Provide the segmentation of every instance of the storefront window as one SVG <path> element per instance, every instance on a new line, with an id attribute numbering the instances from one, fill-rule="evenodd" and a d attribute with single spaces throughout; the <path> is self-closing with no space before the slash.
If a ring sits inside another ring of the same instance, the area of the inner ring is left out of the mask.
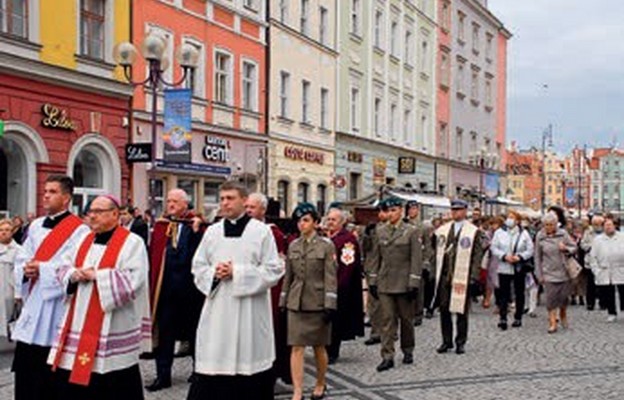
<path id="1" fill-rule="evenodd" d="M 289 182 L 282 180 L 278 182 L 277 191 L 277 198 L 280 204 L 281 210 L 288 214 L 289 206 L 288 202 L 289 194 Z"/>
<path id="2" fill-rule="evenodd" d="M 324 184 L 319 184 L 317 187 L 317 208 L 319 212 L 319 214 L 323 214 L 325 213 L 326 201 L 326 196 L 327 188 Z"/>
<path id="3" fill-rule="evenodd" d="M 178 179 L 178 187 L 186 192 L 189 197 L 190 201 L 189 205 L 189 209 L 194 209 L 197 204 L 197 189 L 198 181 L 189 179 Z"/>
<path id="4" fill-rule="evenodd" d="M 361 176 L 361 174 L 357 173 L 350 173 L 349 186 L 349 194 L 350 200 L 358 199 L 359 195 L 359 191 Z"/>
<path id="5" fill-rule="evenodd" d="M 212 181 L 204 181 L 204 193 L 203 208 L 204 216 L 210 216 L 213 211 L 219 207 L 219 189 L 220 183 Z"/>
<path id="6" fill-rule="evenodd" d="M 83 149 L 79 153 L 75 160 L 73 170 L 73 176 L 75 187 L 74 194 L 72 200 L 72 210 L 74 213 L 81 214 L 87 210 L 91 202 L 99 195 L 104 194 L 103 181 L 103 170 L 101 161 L 95 153 L 87 149 Z"/>
<path id="7" fill-rule="evenodd" d="M 84 148 L 78 155 L 75 161 L 73 172 L 73 178 L 76 187 L 93 188 L 101 188 L 103 183 L 103 172 L 101 163 L 96 154 Z"/>
<path id="8" fill-rule="evenodd" d="M 150 194 L 153 200 L 152 211 L 152 215 L 155 219 L 161 216 L 164 212 L 165 190 L 164 181 L 161 179 L 150 179 Z"/>
<path id="9" fill-rule="evenodd" d="M 301 182 L 303 183 L 299 183 L 297 193 L 298 203 L 308 202 L 309 196 L 309 184 L 305 183 Z"/>

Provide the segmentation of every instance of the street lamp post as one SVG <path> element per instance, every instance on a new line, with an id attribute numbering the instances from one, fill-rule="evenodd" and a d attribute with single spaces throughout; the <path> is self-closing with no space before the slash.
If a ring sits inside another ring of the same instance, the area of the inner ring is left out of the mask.
<path id="1" fill-rule="evenodd" d="M 155 166 L 157 153 L 156 149 L 157 143 L 157 94 L 159 86 L 170 87 L 176 87 L 183 83 L 191 71 L 196 68 L 199 58 L 199 52 L 195 47 L 189 44 L 182 44 L 175 53 L 176 60 L 182 68 L 182 76 L 178 81 L 167 82 L 163 75 L 171 61 L 165 55 L 167 44 L 163 37 L 151 32 L 141 44 L 141 54 L 148 63 L 148 75 L 143 81 L 132 81 L 132 66 L 136 60 L 138 53 L 136 48 L 131 42 L 123 42 L 115 45 L 113 56 L 116 63 L 123 68 L 125 79 L 134 87 L 143 86 L 150 89 L 152 98 L 151 120 L 152 148 L 151 152 L 152 164 L 152 170 Z M 150 202 L 149 207 L 151 211 L 155 208 L 155 190 L 150 181 L 149 190 Z"/>
<path id="2" fill-rule="evenodd" d="M 478 167 L 480 172 L 479 187 L 479 203 L 482 210 L 484 209 L 484 201 L 485 195 L 484 190 L 484 186 L 485 173 L 487 169 L 495 167 L 497 161 L 498 155 L 494 153 L 490 153 L 484 145 L 480 150 L 476 151 L 471 154 L 471 161 L 474 165 Z"/>
<path id="3" fill-rule="evenodd" d="M 553 134 L 553 129 L 552 124 L 549 124 L 547 128 L 543 131 L 542 136 L 542 156 L 541 187 L 541 211 L 543 215 L 545 211 L 546 189 L 545 191 L 546 181 L 546 149 L 547 143 L 550 148 L 552 146 Z"/>

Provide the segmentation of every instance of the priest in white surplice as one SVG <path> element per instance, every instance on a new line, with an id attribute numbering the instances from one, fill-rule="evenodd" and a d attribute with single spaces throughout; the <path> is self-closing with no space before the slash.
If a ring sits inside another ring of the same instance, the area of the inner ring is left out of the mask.
<path id="1" fill-rule="evenodd" d="M 144 243 L 141 238 L 119 225 L 119 200 L 111 196 L 99 196 L 91 204 L 88 215 L 92 231 L 78 247 L 76 251 L 58 271 L 57 276 L 67 294 L 67 307 L 57 338 L 47 360 L 55 372 L 59 399 L 143 400 L 143 390 L 139 367 L 139 354 L 151 347 L 151 329 L 147 283 L 148 277 L 148 260 Z"/>
<path id="2" fill-rule="evenodd" d="M 270 288 L 277 283 L 284 273 L 284 267 L 279 257 L 271 229 L 265 224 L 249 217 L 245 212 L 246 189 L 238 183 L 226 182 L 220 188 L 220 210 L 224 219 L 208 228 L 194 257 L 192 271 L 197 287 L 206 296 L 197 332 L 195 376 L 188 395 L 189 400 L 213 398 L 241 400 L 256 399 L 273 399 L 273 380 L 271 370 L 275 355 L 270 292 Z"/>

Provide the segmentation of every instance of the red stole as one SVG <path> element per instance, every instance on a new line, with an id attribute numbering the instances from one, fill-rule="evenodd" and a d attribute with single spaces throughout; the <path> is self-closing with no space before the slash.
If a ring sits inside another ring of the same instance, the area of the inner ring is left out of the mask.
<path id="1" fill-rule="evenodd" d="M 72 236 L 76 229 L 82 225 L 82 220 L 73 214 L 70 214 L 59 222 L 44 239 L 35 253 L 34 260 L 41 262 L 48 262 L 58 251 L 61 248 L 68 238 Z M 29 293 L 30 293 L 37 281 L 37 277 L 30 280 Z"/>
<path id="2" fill-rule="evenodd" d="M 97 286 L 94 282 L 84 323 L 80 335 L 73 366 L 70 375 L 69 382 L 79 385 L 88 386 L 90 381 L 91 373 L 94 364 L 105 313 L 101 307 Z M 130 233 L 127 229 L 118 226 L 112 236 L 101 259 L 97 270 L 114 268 L 122 247 Z M 73 295 L 66 320 L 60 335 L 52 370 L 55 371 L 59 364 L 63 353 L 63 349 L 72 325 L 77 295 Z M 76 261 L 76 268 L 82 268 L 85 258 L 95 239 L 95 235 L 92 231 L 83 241 L 78 251 Z"/>

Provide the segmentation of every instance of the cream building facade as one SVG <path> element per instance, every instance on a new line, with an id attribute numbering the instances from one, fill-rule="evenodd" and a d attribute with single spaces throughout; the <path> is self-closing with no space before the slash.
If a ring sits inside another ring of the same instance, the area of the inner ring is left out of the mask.
<path id="1" fill-rule="evenodd" d="M 270 67 L 269 88 L 269 164 L 268 195 L 278 200 L 284 214 L 289 215 L 299 202 L 312 202 L 323 212 L 334 196 L 332 181 L 334 169 L 336 74 L 337 57 L 336 44 L 336 0 L 271 0 L 269 19 L 270 28 L 269 53 Z"/>

